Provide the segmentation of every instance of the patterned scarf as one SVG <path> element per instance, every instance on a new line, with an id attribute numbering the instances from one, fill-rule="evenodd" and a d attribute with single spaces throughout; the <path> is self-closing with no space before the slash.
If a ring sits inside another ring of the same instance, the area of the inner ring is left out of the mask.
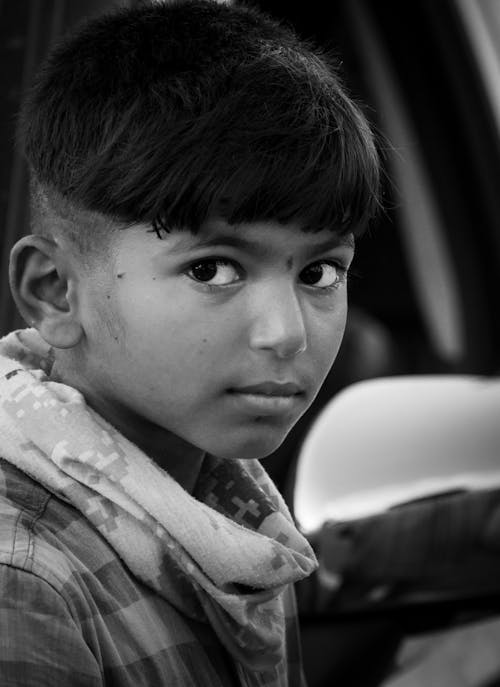
<path id="1" fill-rule="evenodd" d="M 223 644 L 238 662 L 250 670 L 265 670 L 277 665 L 283 659 L 285 622 L 280 595 L 285 585 L 308 576 L 318 565 L 311 548 L 295 527 L 282 498 L 258 461 L 229 461 L 206 457 L 194 495 L 190 495 L 170 476 L 87 405 L 80 391 L 49 379 L 54 353 L 33 328 L 15 331 L 0 340 L 0 455 L 54 493 L 77 508 L 109 543 L 135 576 L 189 617 L 209 621 Z"/>

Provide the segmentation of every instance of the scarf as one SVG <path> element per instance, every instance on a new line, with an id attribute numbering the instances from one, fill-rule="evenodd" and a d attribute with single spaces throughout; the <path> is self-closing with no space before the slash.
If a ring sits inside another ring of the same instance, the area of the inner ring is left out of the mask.
<path id="1" fill-rule="evenodd" d="M 271 670 L 284 658 L 285 624 L 280 596 L 285 586 L 309 575 L 318 566 L 312 549 L 297 529 L 280 494 L 257 460 L 227 461 L 207 455 L 193 496 L 183 489 L 178 483 L 88 405 L 79 390 L 49 379 L 55 353 L 32 328 L 12 332 L 0 341 L 0 455 L 82 513 L 103 536 L 134 575 L 188 617 L 209 622 L 222 643 L 239 664 L 250 670 Z"/>

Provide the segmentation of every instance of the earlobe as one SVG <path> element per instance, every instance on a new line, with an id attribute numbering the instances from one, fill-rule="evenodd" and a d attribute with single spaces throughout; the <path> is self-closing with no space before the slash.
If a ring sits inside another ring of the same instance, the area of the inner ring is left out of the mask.
<path id="1" fill-rule="evenodd" d="M 74 295 L 74 280 L 69 276 L 70 270 L 64 255 L 55 242 L 40 236 L 30 235 L 21 238 L 11 250 L 9 275 L 11 291 L 19 312 L 28 324 L 36 327 L 46 342 L 57 348 L 70 348 L 76 345 L 84 334 L 78 318 L 77 305 Z"/>

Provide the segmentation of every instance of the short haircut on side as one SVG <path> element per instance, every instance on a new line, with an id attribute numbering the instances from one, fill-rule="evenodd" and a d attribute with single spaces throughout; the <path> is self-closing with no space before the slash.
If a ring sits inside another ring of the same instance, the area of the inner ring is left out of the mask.
<path id="1" fill-rule="evenodd" d="M 341 234 L 361 233 L 379 205 L 379 160 L 373 134 L 359 106 L 345 91 L 336 58 L 296 36 L 292 29 L 252 8 L 219 3 L 214 0 L 173 0 L 169 2 L 152 2 L 118 10 L 87 21 L 68 35 L 54 48 L 40 69 L 24 101 L 19 118 L 19 136 L 32 174 L 32 204 L 39 219 L 48 208 L 74 208 L 104 216 L 120 224 L 148 223 L 155 231 L 186 227 L 195 233 L 209 217 L 221 217 L 231 224 L 269 220 L 283 222 L 298 221 L 306 232 L 329 228 Z M 91 235 L 80 238 L 80 245 L 92 246 Z M 91 231 L 92 222 L 79 230 Z"/>

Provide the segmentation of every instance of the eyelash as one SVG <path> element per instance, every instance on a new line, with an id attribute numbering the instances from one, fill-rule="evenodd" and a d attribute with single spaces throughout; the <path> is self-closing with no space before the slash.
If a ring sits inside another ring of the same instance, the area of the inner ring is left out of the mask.
<path id="1" fill-rule="evenodd" d="M 236 261 L 226 258 L 217 256 L 200 259 L 190 264 L 185 274 L 197 284 L 201 286 L 209 292 L 220 292 L 220 290 L 233 286 L 241 281 L 241 279 L 222 285 L 215 285 L 197 279 L 190 274 L 195 267 L 209 263 L 231 265 L 240 276 L 243 271 Z M 320 295 L 324 295 L 336 290 L 347 281 L 348 269 L 341 261 L 325 260 L 316 261 L 307 266 L 304 270 L 317 264 L 325 264 L 333 266 L 337 271 L 337 279 L 333 284 L 323 287 L 317 287 L 313 285 L 304 284 L 304 286 L 313 289 Z"/>
<path id="2" fill-rule="evenodd" d="M 307 266 L 304 270 L 317 264 L 325 264 L 334 267 L 337 273 L 337 279 L 333 284 L 323 287 L 317 287 L 313 285 L 304 285 L 316 290 L 318 294 L 325 295 L 337 289 L 347 281 L 348 273 L 348 268 L 346 265 L 339 261 L 325 259 L 316 261 Z"/>
<path id="3" fill-rule="evenodd" d="M 218 264 L 231 265 L 240 276 L 242 270 L 236 262 L 227 258 L 217 257 L 207 257 L 190 264 L 189 268 L 185 271 L 188 276 L 199 285 L 200 285 L 208 291 L 214 292 L 234 285 L 235 284 L 239 283 L 240 279 L 229 283 L 230 284 L 218 285 L 212 284 L 199 280 L 189 274 L 195 267 L 207 264 Z"/>

